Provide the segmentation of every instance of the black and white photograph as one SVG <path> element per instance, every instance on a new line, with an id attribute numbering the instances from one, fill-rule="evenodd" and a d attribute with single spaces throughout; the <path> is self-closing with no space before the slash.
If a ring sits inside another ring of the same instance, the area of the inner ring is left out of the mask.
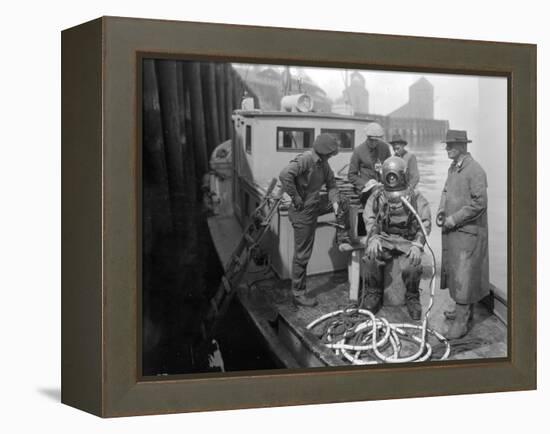
<path id="1" fill-rule="evenodd" d="M 141 185 L 141 365 L 143 377 L 204 373 L 323 368 L 421 362 L 468 361 L 508 358 L 508 124 L 509 80 L 507 76 L 337 68 L 164 58 L 148 55 L 140 58 Z"/>
<path id="2" fill-rule="evenodd" d="M 516 434 L 545 424 L 550 392 L 549 358 L 550 306 L 550 209 L 545 190 L 549 184 L 550 28 L 543 3 L 417 0 L 316 2 L 232 0 L 170 1 L 99 0 L 58 4 L 31 0 L 5 3 L 3 27 L 2 171 L 2 335 L 3 409 L 0 432 L 104 434 L 171 432 L 233 434 L 337 434 L 345 432 L 447 434 Z"/>

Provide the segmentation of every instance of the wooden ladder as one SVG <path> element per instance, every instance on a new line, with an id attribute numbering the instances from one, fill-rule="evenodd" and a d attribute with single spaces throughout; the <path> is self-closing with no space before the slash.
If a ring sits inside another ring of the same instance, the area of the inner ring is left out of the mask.
<path id="1" fill-rule="evenodd" d="M 247 269 L 253 250 L 259 246 L 269 227 L 272 218 L 277 210 L 282 198 L 282 190 L 275 194 L 274 191 L 277 183 L 277 179 L 273 178 L 264 196 L 259 204 L 250 217 L 249 222 L 243 231 L 239 241 L 230 258 L 224 268 L 224 275 L 222 276 L 220 284 L 215 294 L 210 300 L 209 307 L 205 317 L 203 333 L 205 337 L 213 335 L 220 321 L 223 317 L 235 293 L 235 289 L 240 282 Z"/>

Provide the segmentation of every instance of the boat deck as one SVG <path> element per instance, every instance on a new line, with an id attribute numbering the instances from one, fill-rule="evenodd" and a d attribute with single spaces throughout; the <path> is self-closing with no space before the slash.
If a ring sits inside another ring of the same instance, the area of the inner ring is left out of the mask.
<path id="1" fill-rule="evenodd" d="M 349 301 L 347 271 L 308 277 L 308 286 L 320 303 L 314 307 L 294 307 L 290 290 L 290 280 L 282 281 L 252 268 L 247 276 L 247 284 L 241 285 L 238 291 L 239 298 L 250 318 L 264 336 L 274 356 L 278 359 L 280 364 L 291 368 L 333 366 L 348 364 L 339 357 L 335 356 L 331 350 L 324 347 L 318 330 L 309 331 L 305 328 L 310 322 L 327 313 L 347 307 L 351 305 Z M 473 327 L 466 337 L 451 342 L 450 360 L 465 359 L 498 358 L 507 356 L 507 333 L 506 326 L 482 304 L 478 304 L 475 308 Z M 442 311 L 454 305 L 447 291 L 438 289 L 440 281 L 436 281 L 436 290 L 433 307 L 430 314 L 429 327 L 441 333 L 445 332 L 447 324 Z M 408 323 L 421 324 L 410 319 L 405 306 L 385 306 L 377 313 L 377 317 L 384 317 L 391 323 Z M 429 294 L 428 279 L 422 279 L 421 303 L 425 309 L 429 302 Z M 433 347 L 435 359 L 443 353 L 444 347 L 433 335 L 429 341 Z"/>
<path id="2" fill-rule="evenodd" d="M 294 307 L 290 290 L 290 281 L 277 279 L 273 273 L 257 267 L 251 263 L 244 280 L 237 290 L 238 298 L 254 326 L 263 336 L 274 359 L 281 367 L 294 368 L 332 366 L 348 364 L 325 347 L 317 329 L 309 331 L 305 328 L 310 322 L 323 315 L 350 306 L 348 276 L 347 270 L 308 277 L 308 287 L 313 295 L 317 297 L 319 304 L 313 308 L 303 307 L 298 309 Z M 466 337 L 451 342 L 450 360 L 500 358 L 507 356 L 507 329 L 505 324 L 481 304 L 475 306 L 473 327 Z M 234 216 L 209 218 L 208 222 L 221 262 L 227 263 L 242 231 Z M 442 313 L 454 304 L 447 291 L 439 289 L 439 278 L 436 278 L 434 304 L 430 313 L 428 328 L 444 334 L 448 325 Z M 385 306 L 376 314 L 392 323 L 414 323 L 420 325 L 420 321 L 415 322 L 410 319 L 405 306 Z M 425 275 L 421 283 L 421 301 L 424 313 L 429 301 L 429 282 Z M 431 335 L 429 342 L 433 346 L 435 360 L 445 350 L 437 339 Z M 403 349 L 407 350 L 405 343 Z"/>

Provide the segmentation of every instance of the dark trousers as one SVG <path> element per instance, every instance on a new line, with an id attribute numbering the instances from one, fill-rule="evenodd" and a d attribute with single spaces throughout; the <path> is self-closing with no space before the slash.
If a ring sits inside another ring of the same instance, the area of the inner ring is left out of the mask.
<path id="1" fill-rule="evenodd" d="M 406 297 L 416 296 L 418 293 L 420 281 L 422 273 L 422 265 L 414 266 L 406 255 L 399 251 L 391 251 L 384 250 L 381 255 L 375 259 L 370 259 L 365 256 L 365 271 L 366 285 L 369 290 L 382 293 L 384 286 L 384 268 L 391 260 L 398 261 L 403 281 L 406 288 Z"/>
<path id="2" fill-rule="evenodd" d="M 291 273 L 292 287 L 292 291 L 294 295 L 300 295 L 305 293 L 306 287 L 306 282 L 307 266 L 312 253 L 315 237 L 315 233 L 317 225 L 317 220 L 319 212 L 317 204 L 305 208 L 300 211 L 296 211 L 292 205 L 289 210 L 289 219 L 293 227 L 294 233 L 294 254 Z"/>

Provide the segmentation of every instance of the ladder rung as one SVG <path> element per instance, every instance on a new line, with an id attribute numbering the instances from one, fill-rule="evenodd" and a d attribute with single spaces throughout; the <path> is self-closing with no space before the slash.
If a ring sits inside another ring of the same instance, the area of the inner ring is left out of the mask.
<path id="1" fill-rule="evenodd" d="M 241 272 L 246 271 L 251 255 L 251 249 L 259 243 L 266 232 L 272 218 L 276 211 L 282 196 L 274 197 L 270 196 L 276 185 L 276 179 L 273 179 L 268 189 L 266 194 L 255 211 L 253 216 L 258 218 L 251 221 L 246 227 L 237 246 L 233 252 L 230 261 L 225 265 L 227 269 L 221 279 L 221 283 L 216 293 L 210 300 L 211 309 L 207 312 L 207 316 L 206 320 L 208 324 L 202 324 L 203 328 L 215 329 L 220 317 L 223 315 L 231 300 L 234 292 L 233 287 L 239 284 L 239 278 L 235 280 L 235 276 L 239 276 Z"/>
<path id="2" fill-rule="evenodd" d="M 217 315 L 218 311 L 219 311 L 218 306 L 215 301 L 215 298 L 212 298 L 210 302 L 210 303 L 215 315 Z"/>
<path id="3" fill-rule="evenodd" d="M 231 292 L 232 289 L 228 279 L 227 280 L 226 276 L 222 276 L 222 283 L 227 293 Z"/>

